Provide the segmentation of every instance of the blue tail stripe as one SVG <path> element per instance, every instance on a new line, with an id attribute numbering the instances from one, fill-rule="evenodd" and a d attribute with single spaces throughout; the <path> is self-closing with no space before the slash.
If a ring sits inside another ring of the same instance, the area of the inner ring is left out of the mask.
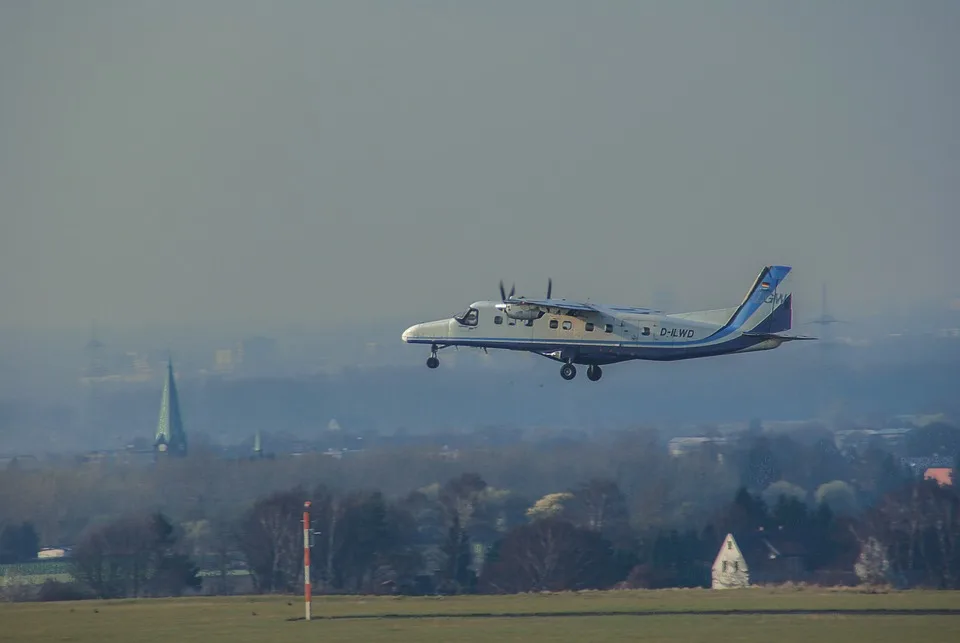
<path id="1" fill-rule="evenodd" d="M 779 333 L 792 329 L 792 295 L 787 295 L 783 302 L 778 305 L 773 312 L 760 323 L 756 327 L 752 332 L 771 333 Z"/>
<path id="2" fill-rule="evenodd" d="M 728 323 L 727 326 L 735 330 L 740 328 L 760 307 L 771 293 L 775 292 L 792 268 L 785 266 L 769 266 L 763 271 L 744 302 Z"/>

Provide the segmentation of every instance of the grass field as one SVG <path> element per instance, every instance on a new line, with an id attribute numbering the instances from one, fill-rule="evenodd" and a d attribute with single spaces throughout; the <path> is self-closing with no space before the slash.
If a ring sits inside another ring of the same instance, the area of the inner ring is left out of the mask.
<path id="1" fill-rule="evenodd" d="M 441 642 L 518 641 L 735 641 L 765 643 L 856 641 L 903 643 L 907 641 L 960 641 L 960 592 L 894 592 L 873 594 L 847 590 L 748 589 L 719 591 L 701 590 L 632 591 L 465 597 L 316 597 L 313 608 L 314 621 L 305 622 L 301 597 L 234 597 L 73 602 L 69 603 L 12 603 L 0 605 L 0 641 L 128 642 L 133 643 L 287 641 Z"/>

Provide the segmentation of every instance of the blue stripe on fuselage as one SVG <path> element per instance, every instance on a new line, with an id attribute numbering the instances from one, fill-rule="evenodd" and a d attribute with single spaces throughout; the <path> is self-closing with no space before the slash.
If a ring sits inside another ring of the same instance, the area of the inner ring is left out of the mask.
<path id="1" fill-rule="evenodd" d="M 739 336 L 739 327 L 730 324 L 703 338 L 683 341 L 672 341 L 666 338 L 647 340 L 607 339 L 594 340 L 584 339 L 534 338 L 515 339 L 500 337 L 455 337 L 449 336 L 427 337 L 410 337 L 406 342 L 415 344 L 472 345 L 484 345 L 490 348 L 498 348 L 518 350 L 545 350 L 552 347 L 561 348 L 574 346 L 582 348 L 614 348 L 625 353 L 631 349 L 641 350 L 652 355 L 668 355 L 673 350 L 695 355 L 706 354 L 716 354 L 714 347 L 721 348 L 720 353 L 729 352 L 751 346 L 761 341 L 756 338 Z M 770 316 L 775 316 L 791 305 L 788 298 Z M 738 345 L 741 340 L 747 342 L 742 346 Z M 733 338 L 723 339 L 737 333 Z M 690 350 L 696 348 L 702 349 L 698 351 Z"/>
<path id="2" fill-rule="evenodd" d="M 613 342 L 601 340 L 579 340 L 535 339 L 514 340 L 503 338 L 473 337 L 463 338 L 436 337 L 430 338 L 420 337 L 408 339 L 408 343 L 431 344 L 454 346 L 480 346 L 496 349 L 539 352 L 577 348 L 578 358 L 574 361 L 588 360 L 592 363 L 609 363 L 634 359 L 661 361 L 669 361 L 726 354 L 751 347 L 766 340 L 758 337 L 739 336 L 729 340 L 705 346 L 701 345 L 693 346 L 701 342 L 673 343 L 662 342 L 658 343 L 633 341 Z"/>

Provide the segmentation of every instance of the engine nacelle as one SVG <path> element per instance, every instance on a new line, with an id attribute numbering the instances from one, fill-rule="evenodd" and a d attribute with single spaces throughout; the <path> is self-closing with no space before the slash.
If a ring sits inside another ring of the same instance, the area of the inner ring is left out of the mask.
<path id="1" fill-rule="evenodd" d="M 497 308 L 503 312 L 507 316 L 513 319 L 520 320 L 536 320 L 543 314 L 538 306 L 527 304 L 498 304 Z"/>

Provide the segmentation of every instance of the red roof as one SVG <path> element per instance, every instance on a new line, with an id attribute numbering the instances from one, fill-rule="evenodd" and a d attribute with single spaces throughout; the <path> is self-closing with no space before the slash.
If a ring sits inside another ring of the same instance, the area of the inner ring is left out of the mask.
<path id="1" fill-rule="evenodd" d="M 952 477 L 953 469 L 951 468 L 928 468 L 924 474 L 924 479 L 930 479 L 935 480 L 942 486 L 951 486 L 953 483 Z"/>

